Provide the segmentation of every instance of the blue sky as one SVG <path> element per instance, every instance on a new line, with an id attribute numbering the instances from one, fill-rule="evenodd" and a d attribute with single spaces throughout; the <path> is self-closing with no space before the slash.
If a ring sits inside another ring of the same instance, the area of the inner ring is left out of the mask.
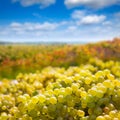
<path id="1" fill-rule="evenodd" d="M 94 42 L 102 40 L 106 40 L 111 39 L 115 37 L 120 37 L 120 0 L 0 0 L 0 41 L 26 42 L 37 42 L 42 41 L 47 42 L 45 41 L 51 42 L 55 41 L 60 42 Z"/>

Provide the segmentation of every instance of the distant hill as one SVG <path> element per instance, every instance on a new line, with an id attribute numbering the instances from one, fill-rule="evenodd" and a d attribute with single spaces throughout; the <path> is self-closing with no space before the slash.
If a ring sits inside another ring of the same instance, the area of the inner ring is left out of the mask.
<path id="1" fill-rule="evenodd" d="M 7 44 L 14 44 L 12 42 L 2 41 L 0 41 L 1 46 L 2 45 Z"/>
<path id="2" fill-rule="evenodd" d="M 20 44 L 23 45 L 21 44 L 30 45 L 43 45 L 41 44 L 46 45 L 59 45 L 63 44 L 61 45 L 66 44 L 86 44 L 82 42 L 81 43 L 79 42 L 0 42 L 1 45 L 5 45 L 12 44 L 12 45 L 16 44 Z"/>

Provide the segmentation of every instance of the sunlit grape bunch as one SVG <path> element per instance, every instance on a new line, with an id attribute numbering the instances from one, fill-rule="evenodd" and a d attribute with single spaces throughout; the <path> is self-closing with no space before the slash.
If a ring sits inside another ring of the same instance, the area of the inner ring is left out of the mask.
<path id="1" fill-rule="evenodd" d="M 39 72 L 27 74 L 19 73 L 15 80 L 9 80 L 5 79 L 0 82 L 0 120 L 120 120 L 120 62 L 108 62 L 96 61 L 91 60 L 87 65 L 83 65 L 76 67 L 69 67 L 68 69 L 57 67 L 48 67 Z"/>

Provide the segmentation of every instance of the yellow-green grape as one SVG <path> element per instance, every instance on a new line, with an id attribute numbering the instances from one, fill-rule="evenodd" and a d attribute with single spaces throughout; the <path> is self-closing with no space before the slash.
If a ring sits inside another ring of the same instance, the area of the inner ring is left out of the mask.
<path id="1" fill-rule="evenodd" d="M 85 91 L 81 91 L 81 97 L 86 97 L 87 96 L 87 92 Z"/>
<path id="2" fill-rule="evenodd" d="M 0 109 L 2 106 L 2 102 L 0 100 Z"/>
<path id="3" fill-rule="evenodd" d="M 66 96 L 66 93 L 65 88 L 60 88 L 59 93 L 61 95 Z"/>
<path id="4" fill-rule="evenodd" d="M 106 120 L 104 116 L 99 116 L 95 119 L 98 120 Z"/>
<path id="5" fill-rule="evenodd" d="M 84 117 L 80 118 L 80 120 L 88 120 L 89 118 L 89 116 Z"/>
<path id="6" fill-rule="evenodd" d="M 106 69 L 103 71 L 105 74 L 106 75 L 110 74 L 110 70 Z"/>
<path id="7" fill-rule="evenodd" d="M 49 112 L 48 111 L 48 107 L 47 106 L 43 106 L 42 112 L 45 113 Z"/>
<path id="8" fill-rule="evenodd" d="M 89 116 L 90 115 L 93 114 L 93 109 L 89 108 L 88 111 Z"/>
<path id="9" fill-rule="evenodd" d="M 115 117 L 115 118 L 112 119 L 114 120 L 119 120 L 119 119 Z"/>
<path id="10" fill-rule="evenodd" d="M 97 88 L 104 93 L 106 93 L 107 89 L 104 85 L 101 85 Z"/>
<path id="11" fill-rule="evenodd" d="M 40 81 L 35 81 L 33 85 L 36 89 L 41 89 L 43 87 L 42 83 L 38 82 Z"/>
<path id="12" fill-rule="evenodd" d="M 115 109 L 115 106 L 111 103 L 110 102 L 107 106 L 110 110 L 111 111 Z"/>
<path id="13" fill-rule="evenodd" d="M 12 107 L 10 110 L 11 115 L 12 114 L 15 114 L 18 110 L 18 108 L 16 107 Z"/>
<path id="14" fill-rule="evenodd" d="M 105 120 L 111 120 L 112 118 L 108 115 L 104 115 Z"/>
<path id="15" fill-rule="evenodd" d="M 113 81 L 112 81 L 115 86 L 118 87 L 120 86 L 120 81 L 119 80 L 115 80 Z"/>
<path id="16" fill-rule="evenodd" d="M 118 111 L 117 116 L 120 120 L 120 111 Z"/>
<path id="17" fill-rule="evenodd" d="M 102 108 L 101 107 L 97 107 L 94 109 L 94 113 L 97 115 L 103 114 L 102 113 Z"/>
<path id="18" fill-rule="evenodd" d="M 70 87 L 66 87 L 65 91 L 67 95 L 71 95 L 72 93 L 72 88 Z"/>
<path id="19" fill-rule="evenodd" d="M 81 90 L 79 88 L 75 93 L 77 97 L 80 97 L 81 95 Z"/>
<path id="20" fill-rule="evenodd" d="M 26 97 L 21 95 L 20 96 L 19 95 L 17 99 L 18 101 L 19 102 L 26 102 Z"/>
<path id="21" fill-rule="evenodd" d="M 73 80 L 72 79 L 71 77 L 68 77 L 64 79 L 65 83 L 67 84 L 71 84 Z"/>
<path id="22" fill-rule="evenodd" d="M 97 89 L 95 88 L 91 88 L 93 89 L 89 89 L 88 92 L 90 95 L 95 96 L 96 96 L 97 92 Z"/>
<path id="23" fill-rule="evenodd" d="M 87 84 L 87 85 L 91 84 L 92 81 L 91 78 L 87 77 L 85 79 L 85 84 Z"/>
<path id="24" fill-rule="evenodd" d="M 6 105 L 2 106 L 2 110 L 6 110 L 8 108 L 5 106 Z"/>
<path id="25" fill-rule="evenodd" d="M 113 88 L 114 86 L 111 82 L 110 80 L 105 80 L 103 83 L 104 86 L 108 88 Z"/>
<path id="26" fill-rule="evenodd" d="M 47 92 L 50 96 L 54 94 L 54 91 L 52 89 L 48 89 L 50 90 L 47 90 Z"/>
<path id="27" fill-rule="evenodd" d="M 115 79 L 113 75 L 111 74 L 107 74 L 108 79 L 110 80 L 114 80 Z"/>
<path id="28" fill-rule="evenodd" d="M 74 79 L 76 82 L 80 80 L 80 76 L 77 72 L 74 77 Z"/>
<path id="29" fill-rule="evenodd" d="M 98 90 L 96 94 L 96 95 L 98 98 L 102 98 L 104 94 L 103 91 L 99 90 Z"/>
<path id="30" fill-rule="evenodd" d="M 67 102 L 67 106 L 72 107 L 76 106 L 75 105 L 74 100 L 70 100 L 68 101 Z"/>
<path id="31" fill-rule="evenodd" d="M 38 94 L 39 101 L 40 103 L 44 103 L 46 100 L 46 99 L 45 95 L 40 94 L 39 96 Z"/>
<path id="32" fill-rule="evenodd" d="M 113 118 L 116 117 L 117 113 L 118 112 L 114 110 L 109 112 L 109 116 Z"/>
<path id="33" fill-rule="evenodd" d="M 3 112 L 2 112 L 0 117 L 1 119 L 0 120 L 7 120 L 8 118 L 8 117 L 7 113 Z"/>
<path id="34" fill-rule="evenodd" d="M 38 102 L 40 98 L 38 96 L 34 96 L 34 98 L 33 96 L 31 100 L 33 104 L 34 102 L 34 104 L 38 103 Z"/>
<path id="35" fill-rule="evenodd" d="M 32 119 L 28 114 L 24 114 L 26 115 L 23 115 L 22 120 L 32 120 Z"/>
<path id="36" fill-rule="evenodd" d="M 54 91 L 54 93 L 57 97 L 59 94 L 59 89 L 57 87 Z"/>
<path id="37" fill-rule="evenodd" d="M 63 95 L 59 95 L 58 98 L 58 102 L 63 103 L 64 101 L 64 96 Z"/>
<path id="38" fill-rule="evenodd" d="M 72 83 L 71 87 L 74 92 L 76 92 L 78 90 L 79 86 L 80 85 L 76 83 Z"/>
<path id="39" fill-rule="evenodd" d="M 85 112 L 81 110 L 77 110 L 77 115 L 80 117 L 84 117 L 85 116 Z"/>
<path id="40" fill-rule="evenodd" d="M 29 94 L 24 94 L 24 98 L 25 96 L 28 101 L 30 98 Z"/>
<path id="41" fill-rule="evenodd" d="M 49 100 L 51 104 L 56 104 L 57 102 L 57 101 L 56 97 L 51 97 Z"/>
<path id="42" fill-rule="evenodd" d="M 94 75 L 98 78 L 104 75 L 105 74 L 101 71 L 99 71 Z"/>
<path id="43" fill-rule="evenodd" d="M 54 83 L 53 84 L 54 88 L 61 88 L 62 87 L 61 82 L 60 84 L 58 80 Z M 61 81 L 61 80 L 60 79 L 60 81 Z"/>
<path id="44" fill-rule="evenodd" d="M 35 104 L 30 100 L 27 105 L 28 110 L 30 110 L 34 109 Z"/>

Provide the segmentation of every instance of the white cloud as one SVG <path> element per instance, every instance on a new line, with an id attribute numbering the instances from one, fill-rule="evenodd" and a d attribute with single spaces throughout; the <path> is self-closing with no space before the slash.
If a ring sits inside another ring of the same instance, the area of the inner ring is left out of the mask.
<path id="1" fill-rule="evenodd" d="M 49 6 L 55 3 L 57 1 L 53 0 L 12 0 L 13 4 L 15 2 L 20 2 L 21 5 L 25 7 L 30 6 L 37 4 L 40 5 L 40 8 L 44 8 Z"/>
<path id="2" fill-rule="evenodd" d="M 82 18 L 85 14 L 87 12 L 79 10 L 75 10 L 71 15 L 72 18 L 74 19 L 78 19 Z"/>
<path id="3" fill-rule="evenodd" d="M 21 27 L 21 24 L 16 22 L 14 22 L 9 25 L 12 27 Z"/>
<path id="4" fill-rule="evenodd" d="M 81 6 L 85 6 L 95 8 L 102 8 L 116 4 L 120 3 L 120 0 L 65 0 L 65 2 L 64 2 L 67 7 L 70 8 Z"/>
<path id="5" fill-rule="evenodd" d="M 24 23 L 14 22 L 8 25 L 0 25 L 0 40 L 12 41 L 16 40 L 15 41 L 23 42 L 28 41 L 34 42 L 35 41 L 45 41 L 49 42 L 53 41 L 64 42 L 72 42 L 76 41 L 80 42 L 87 42 L 100 40 L 107 39 L 111 39 L 114 37 L 120 36 L 119 30 L 120 32 L 120 25 L 118 21 L 117 23 L 115 18 L 114 18 L 111 20 L 103 15 L 88 14 L 87 11 L 82 13 L 84 13 L 81 18 L 80 16 L 79 18 L 79 14 L 81 15 L 81 12 L 77 11 L 71 14 L 71 20 L 58 22 L 48 22 L 48 21 L 41 23 L 37 22 L 39 23 L 28 22 Z M 85 24 L 92 24 L 90 25 L 83 25 Z M 75 24 L 78 22 L 79 22 L 79 24 Z"/>
<path id="6" fill-rule="evenodd" d="M 34 23 L 30 22 L 22 23 L 14 22 L 8 25 L 4 26 L 0 26 L 0 39 L 2 40 L 15 41 L 13 40 L 18 41 L 35 41 L 33 40 L 38 41 L 43 41 L 48 40 L 53 38 L 54 40 L 54 36 L 57 34 L 54 32 L 58 31 L 58 30 L 60 27 L 65 25 L 67 23 L 64 21 L 62 22 L 57 22 L 59 23 L 54 22 L 50 22 L 38 23 Z"/>
<path id="7" fill-rule="evenodd" d="M 84 17 L 83 17 L 80 22 L 80 24 L 95 24 L 103 22 L 106 18 L 106 16 L 102 15 L 89 15 Z"/>
<path id="8" fill-rule="evenodd" d="M 73 32 L 73 31 L 77 30 L 77 26 L 68 26 L 67 31 L 70 32 L 70 31 Z"/>
<path id="9" fill-rule="evenodd" d="M 45 22 L 43 23 L 31 23 L 27 22 L 22 24 L 14 22 L 10 24 L 10 28 L 15 31 L 17 32 L 18 30 L 27 31 L 46 31 L 55 30 L 59 25 L 60 24 L 54 23 Z"/>
<path id="10" fill-rule="evenodd" d="M 75 10 L 71 15 L 72 18 L 75 22 L 76 20 L 77 25 L 81 25 L 90 24 L 94 24 L 103 23 L 101 22 L 105 21 L 106 17 L 105 15 L 100 15 L 87 13 L 87 11 L 85 11 Z"/>

